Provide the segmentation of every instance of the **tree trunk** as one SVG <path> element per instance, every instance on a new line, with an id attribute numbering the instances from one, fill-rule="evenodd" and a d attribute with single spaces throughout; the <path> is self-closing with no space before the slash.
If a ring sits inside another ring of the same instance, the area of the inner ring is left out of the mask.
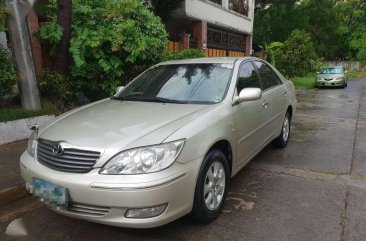
<path id="1" fill-rule="evenodd" d="M 68 72 L 69 62 L 69 52 L 71 29 L 72 6 L 72 0 L 57 0 L 57 22 L 63 29 L 63 36 L 61 41 L 57 49 L 57 53 L 56 58 L 54 64 L 54 69 L 59 73 L 64 75 Z"/>

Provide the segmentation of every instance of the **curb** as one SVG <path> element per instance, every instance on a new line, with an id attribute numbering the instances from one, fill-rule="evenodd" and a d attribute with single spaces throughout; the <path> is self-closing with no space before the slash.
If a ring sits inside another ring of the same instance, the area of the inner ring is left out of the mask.
<path id="1" fill-rule="evenodd" d="M 0 206 L 4 206 L 4 205 L 16 200 L 20 199 L 28 195 L 29 195 L 29 193 L 26 189 L 24 185 L 17 185 L 15 186 L 1 190 L 0 191 Z"/>
<path id="2" fill-rule="evenodd" d="M 0 122 L 0 145 L 10 143 L 21 140 L 28 139 L 33 131 L 31 129 L 32 126 L 38 126 L 43 125 L 55 119 L 55 115 L 42 115 L 44 116 L 39 116 L 28 118 L 11 121 L 5 122 Z"/>

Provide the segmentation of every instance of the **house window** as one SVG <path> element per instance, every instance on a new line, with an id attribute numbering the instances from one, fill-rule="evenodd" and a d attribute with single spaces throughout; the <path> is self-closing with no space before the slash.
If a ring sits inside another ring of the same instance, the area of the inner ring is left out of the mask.
<path id="1" fill-rule="evenodd" d="M 240 51 L 244 52 L 245 51 L 246 41 L 246 36 L 229 32 L 211 28 L 208 28 L 207 33 L 207 47 L 209 48 L 222 49 L 232 51 Z"/>
<path id="2" fill-rule="evenodd" d="M 229 0 L 229 9 L 234 11 L 242 15 L 247 16 L 248 16 L 249 10 L 249 0 Z"/>

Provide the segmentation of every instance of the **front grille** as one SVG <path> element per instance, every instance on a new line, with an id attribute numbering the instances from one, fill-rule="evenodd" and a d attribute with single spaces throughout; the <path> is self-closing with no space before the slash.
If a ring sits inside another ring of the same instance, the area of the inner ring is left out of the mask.
<path id="1" fill-rule="evenodd" d="M 101 154 L 100 152 L 83 149 L 76 148 L 71 146 L 67 144 L 42 140 L 38 140 L 36 152 L 36 156 L 38 161 L 44 165 L 52 169 L 66 172 L 79 173 L 86 173 L 90 171 L 94 167 L 95 163 L 99 158 Z M 62 148 L 61 152 L 57 154 L 54 153 L 54 148 L 59 144 Z"/>
<path id="2" fill-rule="evenodd" d="M 67 210 L 73 213 L 80 214 L 95 216 L 99 216 L 98 217 L 106 215 L 110 210 L 110 208 L 108 207 L 93 206 L 89 205 L 76 203 L 72 203 L 68 208 Z"/>

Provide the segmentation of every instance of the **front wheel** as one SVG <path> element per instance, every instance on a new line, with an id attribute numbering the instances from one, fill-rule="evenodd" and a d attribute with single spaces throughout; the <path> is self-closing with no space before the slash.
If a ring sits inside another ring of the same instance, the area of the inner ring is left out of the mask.
<path id="1" fill-rule="evenodd" d="M 280 136 L 278 137 L 272 142 L 273 146 L 280 148 L 282 148 L 286 147 L 290 136 L 291 121 L 291 117 L 289 113 L 290 112 L 287 112 L 284 119 Z"/>
<path id="2" fill-rule="evenodd" d="M 219 150 L 211 150 L 206 156 L 203 161 L 198 178 L 196 186 L 193 209 L 191 215 L 192 213 L 193 218 L 200 222 L 205 223 L 211 222 L 219 216 L 222 211 L 224 201 L 226 197 L 229 179 L 229 173 L 228 162 L 227 158 L 223 152 Z"/>

